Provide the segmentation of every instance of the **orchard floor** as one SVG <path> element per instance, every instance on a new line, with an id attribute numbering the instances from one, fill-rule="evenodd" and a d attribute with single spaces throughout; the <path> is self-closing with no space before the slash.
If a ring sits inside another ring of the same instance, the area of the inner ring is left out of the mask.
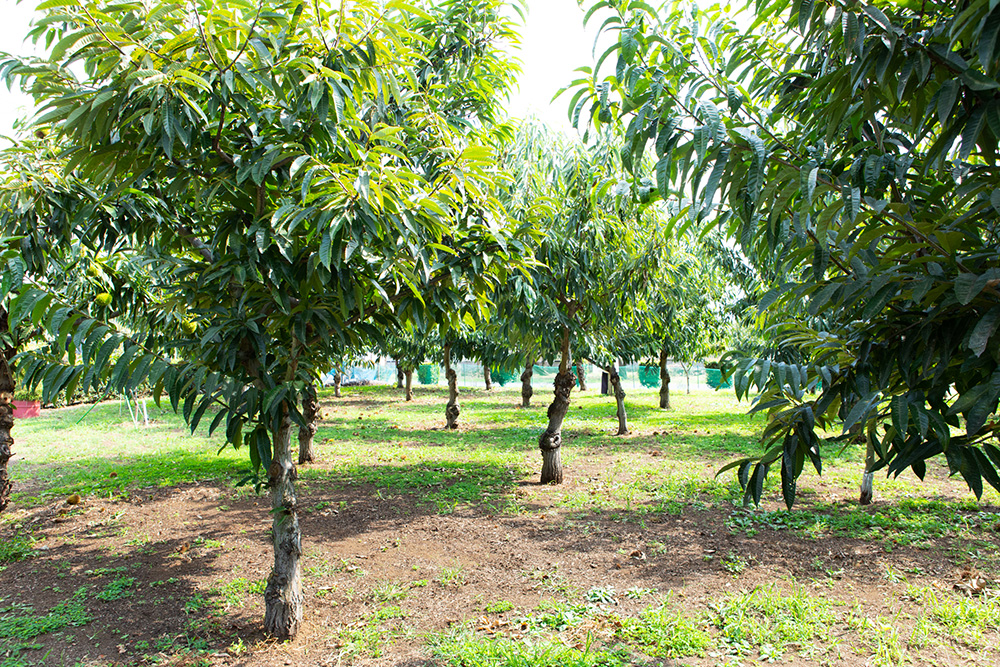
<path id="1" fill-rule="evenodd" d="M 628 396 L 632 433 L 616 437 L 613 399 L 578 392 L 564 430 L 565 483 L 540 487 L 535 439 L 544 426 L 547 393 L 536 387 L 535 406 L 522 411 L 515 389 L 463 392 L 459 431 L 443 431 L 444 393 L 421 387 L 414 402 L 405 404 L 394 388 L 346 388 L 342 399 L 323 396 L 325 418 L 317 437 L 319 462 L 300 468 L 299 499 L 303 537 L 305 621 L 297 638 L 281 644 L 262 635 L 263 589 L 270 565 L 268 498 L 236 483 L 246 470 L 245 452 L 218 451 L 222 438 L 188 433 L 174 414 L 151 408 L 152 423 L 136 427 L 118 403 L 44 411 L 40 419 L 18 422 L 12 474 L 18 484 L 13 505 L 0 519 L 0 666 L 195 665 L 517 665 L 525 667 L 595 665 L 1000 665 L 1000 514 L 997 494 L 989 490 L 980 502 L 936 463 L 925 480 L 876 478 L 876 504 L 856 507 L 859 453 L 826 446 L 823 476 L 804 472 L 795 509 L 784 511 L 776 479 L 769 480 L 760 509 L 745 509 L 733 473 L 714 474 L 735 457 L 756 454 L 762 418 L 749 418 L 730 393 L 675 393 L 673 410 L 658 411 L 652 391 Z"/>

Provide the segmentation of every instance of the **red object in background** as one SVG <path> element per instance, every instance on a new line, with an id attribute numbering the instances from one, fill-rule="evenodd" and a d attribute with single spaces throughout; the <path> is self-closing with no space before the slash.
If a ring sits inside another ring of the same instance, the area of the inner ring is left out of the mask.
<path id="1" fill-rule="evenodd" d="M 25 418 L 36 417 L 40 415 L 41 403 L 40 401 L 27 401 L 13 400 L 12 403 L 14 407 L 13 418 Z"/>

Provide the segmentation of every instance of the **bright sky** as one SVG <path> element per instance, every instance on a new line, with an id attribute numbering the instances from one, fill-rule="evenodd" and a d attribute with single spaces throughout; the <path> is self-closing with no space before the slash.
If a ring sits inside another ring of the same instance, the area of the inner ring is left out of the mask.
<path id="1" fill-rule="evenodd" d="M 0 0 L 0 51 L 21 55 L 33 53 L 32 46 L 24 41 L 34 8 L 38 4 L 38 0 L 23 0 L 19 4 L 13 0 Z M 15 118 L 28 114 L 31 107 L 31 99 L 16 89 L 8 90 L 4 84 L 0 86 L 0 135 L 9 135 Z"/>
<path id="2" fill-rule="evenodd" d="M 590 64 L 596 25 L 590 25 L 589 36 L 585 35 L 582 25 L 583 14 L 575 0 L 528 0 L 529 12 L 522 34 L 522 49 L 519 55 L 524 64 L 520 87 L 511 100 L 509 107 L 511 115 L 521 118 L 533 113 L 554 128 L 570 131 L 568 112 L 569 96 L 563 96 L 554 102 L 549 103 L 556 92 L 575 78 L 573 70 L 582 65 Z M 39 0 L 0 0 L 0 51 L 22 55 L 32 52 L 32 45 L 24 41 L 33 12 Z M 4 85 L 0 90 L 0 135 L 10 135 L 14 119 L 26 115 L 30 109 L 30 99 L 16 90 L 8 91 Z"/>

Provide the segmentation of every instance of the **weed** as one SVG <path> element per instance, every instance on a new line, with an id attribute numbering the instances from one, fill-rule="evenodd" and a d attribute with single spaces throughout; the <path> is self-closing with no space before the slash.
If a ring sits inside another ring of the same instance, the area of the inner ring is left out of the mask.
<path id="1" fill-rule="evenodd" d="M 894 584 L 906 582 L 906 577 L 901 572 L 891 565 L 887 564 L 884 569 L 883 574 L 884 579 L 889 582 Z"/>
<path id="2" fill-rule="evenodd" d="M 237 657 L 245 653 L 248 649 L 247 645 L 244 643 L 242 638 L 238 637 L 235 641 L 231 643 L 227 649 L 227 651 L 231 656 Z"/>
<path id="3" fill-rule="evenodd" d="M 400 606 L 391 606 L 378 609 L 371 615 L 371 620 L 376 621 L 381 621 L 393 619 L 401 619 L 406 618 L 408 614 Z"/>
<path id="4" fill-rule="evenodd" d="M 454 567 L 446 567 L 442 569 L 441 575 L 438 580 L 438 582 L 442 587 L 455 586 L 461 586 L 465 584 L 464 569 L 457 565 Z"/>
<path id="5" fill-rule="evenodd" d="M 726 555 L 722 557 L 720 563 L 723 569 L 730 574 L 737 575 L 746 569 L 750 563 L 741 555 L 731 549 Z"/>
<path id="6" fill-rule="evenodd" d="M 654 657 L 671 658 L 702 655 L 711 642 L 710 636 L 694 622 L 687 618 L 673 612 L 664 605 L 644 609 L 638 618 L 623 619 L 616 636 L 626 641 L 635 643 L 647 654 Z"/>
<path id="7" fill-rule="evenodd" d="M 789 645 L 796 644 L 804 648 L 811 640 L 827 638 L 829 627 L 836 617 L 828 600 L 808 595 L 803 588 L 795 588 L 790 595 L 782 595 L 774 585 L 756 588 L 747 594 L 728 594 L 710 607 L 716 615 L 714 623 L 727 643 L 743 652 L 753 647 L 760 648 L 766 646 L 769 654 L 774 655 L 776 651 L 784 651 Z"/>
<path id="8" fill-rule="evenodd" d="M 192 546 L 199 547 L 206 549 L 220 549 L 224 547 L 224 543 L 222 541 L 213 539 L 208 539 L 198 536 L 192 542 Z"/>
<path id="9" fill-rule="evenodd" d="M 559 632 L 563 631 L 569 628 L 579 626 L 591 613 L 591 608 L 585 605 L 574 605 L 563 602 L 547 602 L 538 606 L 538 613 L 532 614 L 522 620 L 523 624 L 529 627 L 540 628 L 545 628 Z"/>
<path id="10" fill-rule="evenodd" d="M 161 580 L 150 582 L 148 585 L 151 587 L 160 587 L 172 584 L 175 584 L 179 582 L 179 579 L 175 577 L 171 577 L 165 580 Z"/>
<path id="11" fill-rule="evenodd" d="M 446 635 L 437 635 L 429 638 L 429 646 L 433 658 L 443 665 L 450 667 L 621 667 L 631 663 L 625 653 L 619 650 L 596 650 L 589 641 L 580 649 L 549 641 L 515 640 L 504 638 L 485 638 L 475 634 L 465 628 L 461 628 L 456 632 Z"/>
<path id="12" fill-rule="evenodd" d="M 218 589 L 219 594 L 223 596 L 226 606 L 232 607 L 244 605 L 250 595 L 263 595 L 266 587 L 266 581 L 262 580 L 257 580 L 253 581 L 240 577 L 223 583 Z"/>
<path id="13" fill-rule="evenodd" d="M 625 594 L 629 599 L 638 600 L 656 592 L 652 589 L 639 587 L 633 587 L 626 590 Z"/>
<path id="14" fill-rule="evenodd" d="M 35 555 L 34 542 L 30 536 L 25 534 L 16 534 L 6 539 L 0 540 L 0 563 L 11 563 L 27 559 Z"/>
<path id="15" fill-rule="evenodd" d="M 80 627 L 90 622 L 93 618 L 87 610 L 85 603 L 88 588 L 80 587 L 71 598 L 57 604 L 44 614 L 39 614 L 30 606 L 15 603 L 5 608 L 0 608 L 0 638 L 7 640 L 3 644 L 3 649 L 6 656 L 0 664 L 6 666 L 28 665 L 20 657 L 21 650 L 42 648 L 39 644 L 27 643 L 42 635 L 55 632 L 67 627 Z"/>
<path id="16" fill-rule="evenodd" d="M 126 598 L 134 596 L 135 592 L 132 590 L 136 584 L 136 579 L 133 577 L 118 577 L 105 585 L 104 588 L 94 595 L 95 598 L 106 601 L 112 601 Z"/>
<path id="17" fill-rule="evenodd" d="M 593 587 L 588 590 L 585 595 L 585 599 L 589 602 L 596 604 L 603 604 L 616 605 L 618 602 L 615 593 L 614 587 L 610 586 L 604 587 Z"/>
<path id="18" fill-rule="evenodd" d="M 483 610 L 487 613 L 491 613 L 498 614 L 513 610 L 514 606 L 512 603 L 506 600 L 497 600 L 488 604 Z"/>
<path id="19" fill-rule="evenodd" d="M 539 582 L 536 587 L 543 590 L 559 593 L 567 597 L 573 597 L 579 590 L 564 577 L 558 573 L 558 566 L 554 565 L 550 569 L 546 570 L 537 568 L 525 573 L 525 576 L 531 580 Z"/>
<path id="20" fill-rule="evenodd" d="M 393 582 L 385 582 L 376 586 L 372 591 L 372 599 L 377 602 L 386 602 L 395 601 L 403 599 L 407 596 L 407 590 L 402 586 Z"/>

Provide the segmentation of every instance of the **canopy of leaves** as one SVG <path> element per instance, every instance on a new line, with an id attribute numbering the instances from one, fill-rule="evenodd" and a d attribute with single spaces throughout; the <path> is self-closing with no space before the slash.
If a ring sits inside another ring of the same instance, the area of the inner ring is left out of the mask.
<path id="1" fill-rule="evenodd" d="M 1000 489 L 1000 450 L 992 443 L 998 427 L 991 419 L 1000 398 L 1000 272 L 997 223 L 1000 204 L 997 145 L 1000 134 L 1000 9 L 993 0 L 815 2 L 811 0 L 761 0 L 747 5 L 754 22 L 744 31 L 717 9 L 700 12 L 669 2 L 654 9 L 642 2 L 597 2 L 587 17 L 607 15 L 604 26 L 619 38 L 577 84 L 570 113 L 581 123 L 616 132 L 632 172 L 634 198 L 645 196 L 641 155 L 655 150 L 656 197 L 673 202 L 680 227 L 699 224 L 723 227 L 738 241 L 773 288 L 759 304 L 775 324 L 773 336 L 799 347 L 807 363 L 788 364 L 768 358 L 739 360 L 735 372 L 738 393 L 746 396 L 753 385 L 763 390 L 754 409 L 769 411 L 765 455 L 740 463 L 748 499 L 759 500 L 767 469 L 779 465 L 787 504 L 794 502 L 796 480 L 808 458 L 821 470 L 817 426 L 861 434 L 875 447 L 878 466 L 895 475 L 909 467 L 922 477 L 926 459 L 944 453 L 951 471 L 961 474 L 978 496 L 984 480 Z M 819 396 L 805 393 L 823 381 Z M 605 63 L 614 63 L 614 73 L 603 73 Z"/>
<path id="2" fill-rule="evenodd" d="M 210 406 L 232 445 L 249 444 L 252 461 L 268 463 L 267 434 L 288 410 L 297 417 L 298 394 L 344 350 L 381 336 L 404 321 L 484 298 L 523 253 L 494 194 L 496 176 L 486 126 L 514 69 L 500 45 L 513 34 L 501 2 L 427 4 L 403 2 L 278 3 L 200 2 L 189 5 L 57 0 L 42 3 L 32 36 L 49 46 L 49 57 L 38 61 L 4 60 L 0 69 L 8 81 L 20 81 L 43 107 L 35 126 L 44 160 L 24 164 L 24 177 L 7 182 L 2 211 L 4 229 L 40 246 L 77 239 L 95 256 L 127 251 L 139 257 L 155 284 L 128 322 L 83 308 L 72 293 L 55 293 L 39 280 L 25 282 L 11 303 L 13 321 L 29 317 L 49 330 L 50 349 L 28 354 L 23 364 L 29 384 L 43 384 L 48 395 L 76 387 L 130 389 L 144 380 L 182 409 L 194 428 Z"/>

